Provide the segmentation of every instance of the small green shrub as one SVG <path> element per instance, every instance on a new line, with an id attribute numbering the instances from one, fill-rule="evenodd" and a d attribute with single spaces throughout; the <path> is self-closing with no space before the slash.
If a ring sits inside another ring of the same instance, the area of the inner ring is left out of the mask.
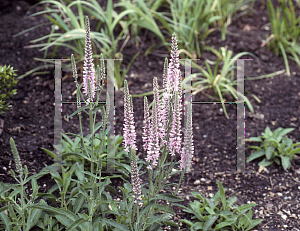
<path id="1" fill-rule="evenodd" d="M 180 222 L 183 222 L 190 226 L 190 230 L 201 230 L 205 231 L 230 230 L 243 230 L 248 231 L 263 221 L 260 219 L 252 220 L 252 212 L 251 208 L 258 204 L 247 204 L 239 206 L 233 206 L 237 199 L 236 197 L 229 197 L 227 201 L 225 195 L 226 188 L 224 189 L 221 183 L 217 180 L 219 191 L 210 199 L 204 197 L 196 192 L 192 192 L 193 196 L 201 200 L 200 203 L 197 199 L 189 204 L 189 208 L 179 204 L 176 205 L 183 208 L 185 212 L 195 215 L 191 218 L 197 222 L 193 222 L 185 219 L 180 220 Z"/>
<path id="2" fill-rule="evenodd" d="M 262 134 L 262 136 L 249 138 L 249 141 L 261 142 L 261 146 L 251 146 L 249 147 L 258 150 L 251 154 L 247 160 L 249 162 L 257 158 L 261 157 L 265 155 L 265 158 L 258 164 L 265 167 L 270 165 L 274 163 L 280 165 L 280 159 L 282 166 L 285 171 L 291 167 L 291 161 L 295 158 L 295 154 L 300 154 L 300 147 L 294 149 L 295 146 L 300 145 L 300 142 L 293 144 L 292 140 L 288 138 L 283 136 L 290 132 L 294 130 L 293 128 L 287 128 L 285 129 L 281 128 L 277 128 L 273 133 L 268 126 Z"/>
<path id="3" fill-rule="evenodd" d="M 10 90 L 17 84 L 17 80 L 15 80 L 15 76 L 17 76 L 13 67 L 8 66 L 4 65 L 5 66 L 0 66 L 0 114 L 2 114 L 9 110 L 11 107 L 12 106 L 8 103 L 4 105 L 5 101 L 6 100 L 10 98 L 15 94 L 17 93 L 17 90 L 16 89 Z"/>

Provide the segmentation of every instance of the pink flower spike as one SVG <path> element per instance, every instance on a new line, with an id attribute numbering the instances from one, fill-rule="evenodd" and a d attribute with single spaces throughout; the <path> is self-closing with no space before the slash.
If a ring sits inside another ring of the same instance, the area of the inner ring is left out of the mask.
<path id="1" fill-rule="evenodd" d="M 131 178 L 133 189 L 133 191 L 135 195 L 132 196 L 134 200 L 135 198 L 135 204 L 137 204 L 137 201 L 141 201 L 142 200 L 141 195 L 141 181 L 139 177 L 139 172 L 137 164 L 137 156 L 136 156 L 134 151 L 133 150 L 130 154 L 131 162 Z"/>
<path id="2" fill-rule="evenodd" d="M 96 85 L 95 78 L 95 73 L 92 55 L 92 51 L 90 33 L 90 26 L 88 16 L 86 16 L 85 21 L 86 36 L 85 39 L 85 57 L 83 71 L 83 76 L 84 92 L 87 96 L 88 94 L 87 104 L 91 102 L 93 99 L 95 95 L 95 83 Z M 88 81 L 89 79 L 90 85 L 90 90 L 89 87 Z"/>
<path id="3" fill-rule="evenodd" d="M 133 109 L 132 104 L 132 99 L 130 95 L 129 96 L 129 91 L 127 82 L 125 79 L 124 84 L 124 130 L 123 128 L 124 134 L 123 133 L 124 138 L 123 142 L 125 145 L 125 150 L 126 152 L 130 152 L 130 150 L 128 149 L 132 148 L 135 150 L 137 150 L 136 143 L 135 145 L 136 139 L 136 135 L 134 123 Z"/>

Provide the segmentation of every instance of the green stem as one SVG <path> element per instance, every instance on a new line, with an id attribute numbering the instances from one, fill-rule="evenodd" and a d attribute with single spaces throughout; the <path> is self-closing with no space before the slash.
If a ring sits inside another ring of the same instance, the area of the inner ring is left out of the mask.
<path id="1" fill-rule="evenodd" d="M 25 225 L 25 221 L 24 206 L 24 195 L 23 188 L 24 182 L 22 176 L 23 175 L 20 175 L 21 185 L 21 198 L 22 214 L 22 229 L 25 230 L 24 223 Z"/>
<path id="2" fill-rule="evenodd" d="M 94 155 L 93 151 L 94 147 L 93 148 L 94 136 L 94 129 L 93 118 L 92 109 L 92 105 L 90 102 L 90 108 L 89 115 L 90 121 L 90 125 L 92 137 L 92 145 L 91 149 L 92 147 L 91 160 L 91 172 L 93 175 L 94 171 Z"/>

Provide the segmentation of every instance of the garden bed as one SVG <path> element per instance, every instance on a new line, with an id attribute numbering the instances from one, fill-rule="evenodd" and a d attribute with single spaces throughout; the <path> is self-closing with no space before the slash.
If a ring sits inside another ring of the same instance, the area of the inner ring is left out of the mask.
<path id="1" fill-rule="evenodd" d="M 226 109 L 230 119 L 225 118 L 221 104 L 206 103 L 193 104 L 194 165 L 191 172 L 184 178 L 179 195 L 185 199 L 184 206 L 192 201 L 191 192 L 196 191 L 207 197 L 218 190 L 216 180 L 220 181 L 227 190 L 226 196 L 237 196 L 239 205 L 253 202 L 258 204 L 253 210 L 253 219 L 264 219 L 254 230 L 299 230 L 300 224 L 300 199 L 298 195 L 300 188 L 300 158 L 294 161 L 290 170 L 285 172 L 282 167 L 274 164 L 260 172 L 257 160 L 246 164 L 246 173 L 230 173 L 236 170 L 236 104 L 226 104 Z M 52 159 L 40 148 L 45 148 L 53 151 L 54 135 L 54 75 L 52 69 L 52 74 L 45 76 L 34 76 L 30 75 L 20 80 L 17 85 L 17 93 L 11 100 L 12 110 L 0 116 L 4 121 L 4 128 L 0 137 L 0 182 L 15 183 L 8 170 L 15 168 L 9 142 L 10 136 L 14 139 L 21 158 L 22 164 L 27 166 L 30 173 L 38 173 L 43 167 L 53 164 Z M 279 127 L 295 129 L 287 135 L 295 142 L 300 141 L 300 71 L 298 66 L 293 62 L 289 60 L 291 76 L 284 74 L 261 80 L 245 81 L 245 89 L 254 94 L 260 99 L 260 104 L 250 94 L 246 94 L 253 106 L 255 114 L 251 114 L 247 105 L 245 109 L 245 138 L 260 136 L 268 125 L 272 131 Z M 227 34 L 226 41 L 221 41 L 221 32 L 214 32 L 208 37 L 207 45 L 218 49 L 226 46 L 236 54 L 242 52 L 251 52 L 259 58 L 245 61 L 245 77 L 255 77 L 285 69 L 283 58 L 276 56 L 261 45 L 269 31 L 265 30 L 268 19 L 267 8 L 257 0 L 253 8 L 258 12 L 251 15 L 243 16 L 233 22 L 227 29 L 238 36 Z M 30 5 L 25 1 L 14 2 L 10 9 L 1 12 L 0 20 L 1 24 L 0 31 L 0 65 L 12 65 L 20 75 L 41 64 L 33 60 L 33 56 L 43 58 L 43 53 L 35 49 L 23 49 L 29 41 L 49 32 L 50 28 L 44 27 L 37 29 L 30 33 L 16 37 L 11 37 L 20 31 L 41 23 L 45 19 L 41 17 L 36 17 L 25 20 L 23 18 Z M 150 46 L 160 41 L 153 35 L 144 31 L 139 49 L 130 43 L 124 50 L 124 67 L 128 64 L 136 52 L 140 50 L 141 54 L 134 62 L 127 76 L 130 94 L 140 94 L 152 90 L 153 77 L 157 75 L 160 88 L 161 88 L 164 57 L 170 57 L 167 49 L 158 51 L 165 56 L 161 57 L 155 51 L 147 56 L 143 56 L 143 52 Z M 137 137 L 138 154 L 140 158 L 144 157 L 141 138 L 144 114 L 143 97 L 133 99 L 133 106 Z M 115 92 L 115 134 L 123 135 L 123 92 Z M 72 93 L 76 88 L 73 78 L 65 78 L 62 82 L 62 92 L 63 100 L 74 100 Z M 63 120 L 63 132 L 79 133 L 78 116 Z M 46 192 L 54 183 L 48 175 L 38 180 L 41 192 Z M 62 117 L 65 118 L 76 110 L 76 106 L 71 104 L 63 104 Z M 216 60 L 210 52 L 204 52 L 198 64 L 205 68 L 204 59 Z M 175 207 L 176 216 L 175 223 L 184 218 L 188 220 L 191 217 Z M 193 97 L 193 102 L 207 100 L 201 93 Z M 252 151 L 248 146 L 253 143 L 246 142 L 245 148 L 246 160 Z M 84 116 L 83 127 L 88 128 L 90 122 Z M 115 180 L 112 185 L 122 185 L 121 180 Z M 154 97 L 148 96 L 148 102 L 152 101 Z M 84 135 L 88 134 L 89 130 L 85 128 Z M 174 178 L 169 179 L 175 182 L 179 179 Z M 183 225 L 183 231 L 188 226 Z"/>

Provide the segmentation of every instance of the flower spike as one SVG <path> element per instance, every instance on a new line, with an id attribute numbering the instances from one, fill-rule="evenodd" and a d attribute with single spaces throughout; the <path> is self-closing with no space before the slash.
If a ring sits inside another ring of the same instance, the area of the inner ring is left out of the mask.
<path id="1" fill-rule="evenodd" d="M 123 142 L 125 143 L 125 150 L 126 152 L 130 152 L 130 148 L 132 148 L 135 150 L 137 150 L 136 143 L 135 145 L 136 140 L 136 136 L 134 122 L 133 109 L 132 104 L 132 100 L 131 95 L 129 95 L 128 85 L 126 79 L 124 82 L 124 130 L 123 128 L 124 134 L 124 138 Z"/>
<path id="2" fill-rule="evenodd" d="M 95 73 L 92 55 L 92 51 L 90 33 L 90 26 L 88 16 L 86 16 L 85 21 L 86 36 L 85 39 L 85 56 L 84 65 L 83 69 L 84 69 L 83 73 L 84 93 L 89 96 L 88 97 L 87 104 L 92 101 L 95 95 Z M 89 87 L 89 81 L 90 83 L 90 90 Z"/>

